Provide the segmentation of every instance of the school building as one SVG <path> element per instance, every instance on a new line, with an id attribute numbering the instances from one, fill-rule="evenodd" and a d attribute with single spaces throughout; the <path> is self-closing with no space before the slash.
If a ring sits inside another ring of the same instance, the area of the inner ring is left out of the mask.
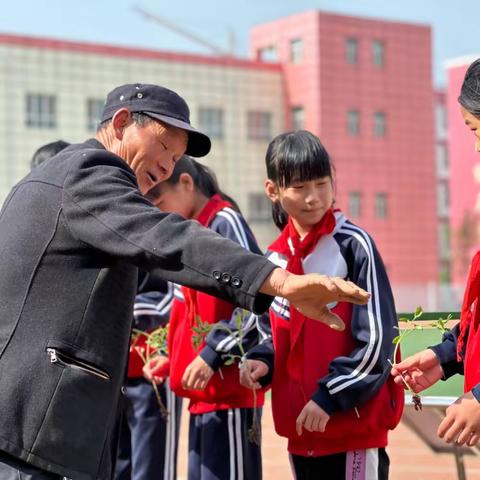
<path id="1" fill-rule="evenodd" d="M 30 158 L 35 149 L 44 143 L 61 138 L 70 141 L 79 141 L 93 135 L 105 94 L 116 85 L 129 82 L 157 83 L 178 91 L 190 104 L 192 124 L 205 131 L 212 137 L 213 151 L 204 161 L 216 171 L 223 189 L 237 199 L 263 248 L 277 234 L 270 220 L 270 206 L 263 193 L 265 151 L 270 138 L 287 129 L 306 128 L 320 136 L 336 164 L 336 201 L 349 217 L 372 233 L 381 251 L 394 287 L 399 309 L 412 309 L 419 304 L 430 309 L 443 308 L 436 293 L 441 269 L 438 244 L 439 219 L 437 209 L 436 141 L 431 56 L 431 31 L 429 26 L 353 17 L 317 11 L 310 11 L 256 26 L 250 33 L 250 59 L 188 54 L 6 34 L 0 34 L 0 200 L 27 171 Z"/>

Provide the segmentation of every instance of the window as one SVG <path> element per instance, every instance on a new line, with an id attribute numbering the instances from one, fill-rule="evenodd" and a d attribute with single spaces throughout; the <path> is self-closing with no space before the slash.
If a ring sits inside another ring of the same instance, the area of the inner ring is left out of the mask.
<path id="1" fill-rule="evenodd" d="M 439 183 L 437 186 L 437 193 L 438 215 L 441 217 L 448 217 L 449 211 L 449 192 L 447 183 Z"/>
<path id="2" fill-rule="evenodd" d="M 385 137 L 386 133 L 386 117 L 385 113 L 381 112 L 375 112 L 374 115 L 374 132 L 373 132 L 375 137 L 380 138 Z"/>
<path id="3" fill-rule="evenodd" d="M 272 62 L 270 63 L 278 62 L 278 54 L 277 49 L 273 46 L 268 46 L 257 50 L 257 58 L 262 61 L 267 62 Z"/>
<path id="4" fill-rule="evenodd" d="M 348 199 L 348 206 L 349 216 L 352 218 L 359 218 L 361 214 L 361 194 L 358 192 L 350 192 Z"/>
<path id="5" fill-rule="evenodd" d="M 450 228 L 448 223 L 440 223 L 438 226 L 438 239 L 439 255 L 441 259 L 448 259 L 450 256 Z"/>
<path id="6" fill-rule="evenodd" d="M 384 48 L 384 44 L 383 42 L 379 40 L 375 40 L 372 44 L 373 65 L 377 67 L 384 67 L 385 62 L 384 53 L 385 55 Z"/>
<path id="7" fill-rule="evenodd" d="M 304 111 L 303 107 L 293 107 L 291 111 L 292 119 L 292 129 L 295 130 L 299 130 L 304 128 Z"/>
<path id="8" fill-rule="evenodd" d="M 221 139 L 224 135 L 224 120 L 223 122 L 224 113 L 222 109 L 218 108 L 205 108 L 201 107 L 199 110 L 199 128 L 205 133 L 212 138 Z"/>
<path id="9" fill-rule="evenodd" d="M 448 153 L 446 145 L 442 144 L 436 144 L 436 152 L 437 174 L 439 177 L 443 177 L 448 176 L 449 165 L 448 164 Z"/>
<path id="10" fill-rule="evenodd" d="M 87 99 L 87 130 L 94 131 L 96 130 L 100 122 L 104 106 L 104 100 L 94 99 Z"/>
<path id="11" fill-rule="evenodd" d="M 27 94 L 26 99 L 26 123 L 27 127 L 46 128 L 51 129 L 56 127 L 56 98 L 50 95 L 32 94 Z"/>
<path id="12" fill-rule="evenodd" d="M 447 138 L 447 111 L 445 105 L 437 104 L 435 107 L 435 112 L 436 132 L 437 138 L 442 140 Z"/>
<path id="13" fill-rule="evenodd" d="M 358 43 L 357 39 L 353 38 L 348 38 L 346 39 L 345 48 L 346 60 L 348 64 L 357 64 L 358 62 Z"/>
<path id="14" fill-rule="evenodd" d="M 296 64 L 302 63 L 303 59 L 303 40 L 301 39 L 294 39 L 290 41 L 290 59 L 291 63 Z"/>
<path id="15" fill-rule="evenodd" d="M 265 193 L 253 192 L 248 193 L 248 204 L 249 220 L 257 222 L 271 222 L 272 218 L 271 201 L 266 197 Z"/>
<path id="16" fill-rule="evenodd" d="M 272 136 L 271 131 L 271 113 L 267 112 L 257 111 L 251 111 L 247 113 L 247 135 L 248 139 L 255 140 L 270 140 Z"/>
<path id="17" fill-rule="evenodd" d="M 383 219 L 387 218 L 387 194 L 385 193 L 377 193 L 375 196 L 375 216 L 378 218 Z"/>
<path id="18" fill-rule="evenodd" d="M 347 114 L 347 131 L 350 136 L 358 136 L 360 131 L 360 124 L 359 126 L 360 119 L 360 115 L 358 111 L 356 110 L 350 110 Z"/>

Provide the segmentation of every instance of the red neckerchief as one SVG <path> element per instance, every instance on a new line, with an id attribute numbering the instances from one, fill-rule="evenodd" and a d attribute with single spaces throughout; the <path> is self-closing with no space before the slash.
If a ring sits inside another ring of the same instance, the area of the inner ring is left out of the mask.
<path id="1" fill-rule="evenodd" d="M 457 343 L 457 360 L 461 362 L 465 343 L 465 337 L 472 320 L 476 323 L 478 323 L 480 315 L 480 308 L 473 303 L 478 301 L 480 294 L 480 251 L 478 251 L 473 258 L 471 264 L 461 310 L 460 321 L 460 331 Z M 474 319 L 473 317 L 473 310 L 476 314 Z"/>
<path id="2" fill-rule="evenodd" d="M 230 202 L 223 200 L 219 194 L 216 194 L 211 197 L 207 203 L 200 212 L 195 219 L 201 224 L 207 228 L 211 222 L 217 214 L 217 213 L 225 208 L 233 208 Z M 191 325 L 195 324 L 197 311 L 196 304 L 196 290 L 182 286 L 181 289 L 184 295 L 187 315 L 187 317 Z"/>
<path id="3" fill-rule="evenodd" d="M 288 259 L 286 270 L 295 274 L 304 274 L 303 265 L 303 259 L 312 252 L 321 237 L 330 234 L 333 230 L 336 224 L 336 220 L 333 212 L 333 208 L 330 208 L 321 219 L 303 239 L 301 239 L 290 217 L 287 225 L 282 232 L 278 239 L 269 246 L 269 250 L 285 255 Z M 303 328 L 306 317 L 290 304 L 290 352 L 287 367 L 291 376 L 300 381 L 303 365 L 303 351 L 302 342 L 298 341 L 303 335 Z"/>

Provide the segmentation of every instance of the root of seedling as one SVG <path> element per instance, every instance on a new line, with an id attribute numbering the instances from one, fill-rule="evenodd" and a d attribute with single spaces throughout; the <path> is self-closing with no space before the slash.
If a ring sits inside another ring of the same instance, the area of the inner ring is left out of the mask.
<path id="1" fill-rule="evenodd" d="M 257 445 L 260 445 L 261 441 L 261 436 L 260 423 L 258 418 L 257 403 L 257 394 L 255 389 L 252 389 L 253 396 L 254 400 L 253 409 L 253 419 L 252 424 L 247 433 L 248 441 Z"/>
<path id="2" fill-rule="evenodd" d="M 154 390 L 159 407 L 160 413 L 162 418 L 164 419 L 168 418 L 169 414 L 169 412 L 163 401 L 159 392 L 157 384 L 153 381 L 152 382 L 152 386 Z"/>

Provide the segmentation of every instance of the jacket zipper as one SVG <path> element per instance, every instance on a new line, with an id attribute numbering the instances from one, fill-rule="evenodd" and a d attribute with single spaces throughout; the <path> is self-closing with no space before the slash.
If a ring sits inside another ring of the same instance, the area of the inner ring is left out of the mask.
<path id="1" fill-rule="evenodd" d="M 110 375 L 103 371 L 93 366 L 71 357 L 53 348 L 47 348 L 46 350 L 48 355 L 50 356 L 50 363 L 56 363 L 64 367 L 76 369 L 92 374 L 104 380 L 109 380 L 111 379 Z"/>

